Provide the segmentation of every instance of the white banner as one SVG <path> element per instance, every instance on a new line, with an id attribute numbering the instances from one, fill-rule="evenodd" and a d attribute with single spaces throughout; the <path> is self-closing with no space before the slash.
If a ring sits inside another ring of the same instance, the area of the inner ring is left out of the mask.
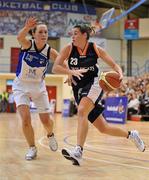
<path id="1" fill-rule="evenodd" d="M 69 13 L 67 15 L 67 26 L 66 35 L 70 35 L 70 33 L 73 27 L 78 24 L 91 24 L 92 21 L 95 21 L 97 17 L 96 16 L 96 15 L 81 14 Z"/>

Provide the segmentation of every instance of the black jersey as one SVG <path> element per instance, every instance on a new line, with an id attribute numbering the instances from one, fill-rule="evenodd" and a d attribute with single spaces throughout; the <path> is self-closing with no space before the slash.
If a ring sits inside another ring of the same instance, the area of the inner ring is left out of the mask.
<path id="1" fill-rule="evenodd" d="M 90 42 L 87 45 L 86 49 L 86 53 L 84 54 L 80 54 L 79 49 L 75 46 L 72 43 L 72 49 L 70 53 L 70 55 L 68 59 L 68 64 L 70 69 L 75 70 L 79 69 L 84 68 L 88 70 L 86 73 L 83 73 L 84 76 L 79 80 L 78 78 L 73 76 L 73 78 L 76 82 L 78 84 L 74 87 L 76 87 L 80 88 L 86 86 L 89 82 L 93 81 L 95 77 L 98 77 L 98 70 L 99 70 L 97 62 L 98 57 L 97 50 L 95 50 L 94 45 L 94 43 Z"/>

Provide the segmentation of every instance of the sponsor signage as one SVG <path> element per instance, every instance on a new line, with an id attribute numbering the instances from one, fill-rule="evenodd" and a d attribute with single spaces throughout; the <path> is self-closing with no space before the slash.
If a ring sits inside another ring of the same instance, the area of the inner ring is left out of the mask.
<path id="1" fill-rule="evenodd" d="M 95 8 L 91 6 L 87 6 L 85 9 L 83 5 L 75 3 L 59 2 L 54 1 L 52 2 L 44 2 L 36 1 L 38 2 L 32 1 L 26 1 L 28 2 L 22 1 L 24 2 L 20 1 L 14 0 L 13 1 L 9 0 L 0 0 L 0 9 L 7 10 L 16 10 L 33 11 L 61 11 L 65 12 L 82 13 L 86 13 L 86 10 L 88 14 L 96 14 Z"/>
<path id="2" fill-rule="evenodd" d="M 108 122 L 117 123 L 125 124 L 126 123 L 127 113 L 127 104 L 128 102 L 127 97 L 123 96 L 125 97 L 110 97 L 106 98 L 105 102 L 105 106 L 104 115 L 105 118 Z"/>
<path id="3" fill-rule="evenodd" d="M 139 20 L 137 19 L 128 19 L 130 20 L 126 20 L 125 23 L 124 38 L 129 40 L 138 39 L 139 37 L 139 29 L 138 31 L 139 27 Z"/>
<path id="4" fill-rule="evenodd" d="M 62 116 L 65 117 L 69 117 L 70 111 L 70 99 L 64 99 L 63 101 L 63 105 Z"/>
<path id="5" fill-rule="evenodd" d="M 71 31 L 74 26 L 78 24 L 86 24 L 90 25 L 92 21 L 93 21 L 97 18 L 96 15 L 79 14 L 69 13 L 67 13 L 67 26 L 66 35 L 71 35 Z"/>

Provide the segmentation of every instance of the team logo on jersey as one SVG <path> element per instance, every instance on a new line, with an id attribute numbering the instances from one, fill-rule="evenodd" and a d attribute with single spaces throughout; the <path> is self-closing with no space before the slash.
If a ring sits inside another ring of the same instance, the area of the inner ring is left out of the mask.
<path id="1" fill-rule="evenodd" d="M 44 64 L 44 59 L 40 59 L 40 64 Z"/>
<path id="2" fill-rule="evenodd" d="M 30 75 L 34 75 L 35 77 L 36 73 L 36 69 L 29 69 L 29 73 Z"/>
<path id="3" fill-rule="evenodd" d="M 27 54 L 25 58 L 27 61 L 31 62 L 33 60 L 33 56 L 29 54 Z"/>

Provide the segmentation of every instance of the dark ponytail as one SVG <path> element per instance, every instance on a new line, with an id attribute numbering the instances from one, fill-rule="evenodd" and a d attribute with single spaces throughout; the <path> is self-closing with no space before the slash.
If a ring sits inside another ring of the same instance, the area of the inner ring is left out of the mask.
<path id="1" fill-rule="evenodd" d="M 77 24 L 79 25 L 75 25 L 74 28 L 78 28 L 82 34 L 85 33 L 87 34 L 87 41 L 90 37 L 90 35 L 95 34 L 95 28 L 92 26 L 85 24 Z"/>

